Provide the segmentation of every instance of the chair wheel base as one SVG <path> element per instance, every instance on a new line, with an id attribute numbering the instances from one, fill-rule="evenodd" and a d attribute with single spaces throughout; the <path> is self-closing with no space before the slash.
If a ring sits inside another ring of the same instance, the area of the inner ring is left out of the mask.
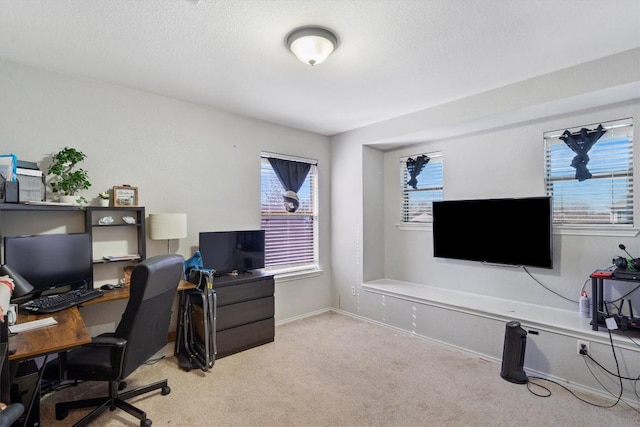
<path id="1" fill-rule="evenodd" d="M 152 421 L 149 419 L 145 419 L 140 422 L 140 427 L 150 427 L 152 425 Z"/>
<path id="2" fill-rule="evenodd" d="M 171 388 L 168 386 L 164 386 L 166 387 L 162 387 L 161 391 L 161 395 L 167 395 L 171 392 Z"/>

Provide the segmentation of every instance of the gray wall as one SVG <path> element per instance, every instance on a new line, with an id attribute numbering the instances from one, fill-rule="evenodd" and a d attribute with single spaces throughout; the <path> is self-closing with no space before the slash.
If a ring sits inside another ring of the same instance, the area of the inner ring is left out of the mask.
<path id="1" fill-rule="evenodd" d="M 267 151 L 318 159 L 320 211 L 319 218 L 321 276 L 276 283 L 276 320 L 284 320 L 329 307 L 331 303 L 329 243 L 330 219 L 330 146 L 328 138 L 209 108 L 130 89 L 0 61 L 0 152 L 16 154 L 20 159 L 41 162 L 46 168 L 48 156 L 67 145 L 84 151 L 88 158 L 82 165 L 88 172 L 93 186 L 83 194 L 92 200 L 98 192 L 116 185 L 128 184 L 139 187 L 140 205 L 145 206 L 147 213 L 184 212 L 188 214 L 188 238 L 172 242 L 171 251 L 189 257 L 197 247 L 199 231 L 260 228 L 260 151 Z M 168 242 L 147 240 L 148 256 L 165 253 Z M 41 217 L 24 220 L 42 221 Z"/>
<path id="2" fill-rule="evenodd" d="M 344 311 L 411 332 L 454 347 L 500 360 L 505 322 L 498 321 L 364 291 L 359 285 L 374 279 L 386 278 L 574 311 L 578 325 L 578 306 L 547 291 L 522 270 L 487 266 L 471 262 L 434 259 L 431 230 L 404 230 L 397 227 L 400 221 L 400 202 L 399 161 L 402 156 L 439 150 L 443 151 L 445 199 L 544 196 L 543 165 L 543 132 L 630 117 L 635 118 L 634 141 L 640 141 L 640 48 L 582 65 L 362 128 L 332 137 L 332 239 L 331 243 L 333 298 L 334 305 Z M 619 254 L 618 243 L 624 243 L 632 253 L 640 255 L 640 244 L 636 217 L 636 228 L 620 235 L 610 233 L 569 234 L 564 230 L 554 230 L 554 266 L 553 270 L 529 269 L 538 280 L 555 291 L 577 301 L 580 289 L 595 269 L 609 266 L 612 256 Z M 570 381 L 595 390 L 601 390 L 576 354 L 576 336 L 584 332 L 592 342 L 598 360 L 608 365 L 614 364 L 606 332 L 593 333 L 587 325 L 584 331 L 544 332 L 530 338 L 525 367 L 541 374 Z M 629 362 L 640 359 L 638 348 L 630 344 L 618 349 Z M 639 195 L 635 191 L 635 210 L 640 213 Z M 371 209 L 384 210 L 383 226 L 379 227 L 381 214 Z M 635 174 L 635 189 L 640 182 L 640 174 Z M 635 295 L 636 307 L 640 305 L 640 295 Z M 637 149 L 634 155 L 636 165 L 640 154 Z M 351 286 L 356 286 L 356 295 L 351 295 Z M 383 188 L 372 191 L 382 181 Z M 379 156 L 371 153 L 379 148 Z"/>
<path id="3" fill-rule="evenodd" d="M 331 252 L 333 272 L 334 304 L 340 301 L 340 308 L 358 314 L 364 309 L 349 290 L 360 281 L 383 277 L 457 289 L 564 308 L 570 308 L 563 301 L 534 285 L 519 272 L 460 262 L 432 260 L 431 233 L 399 231 L 399 158 L 403 155 L 439 150 L 444 152 L 445 198 L 519 197 L 543 195 L 543 132 L 627 117 L 639 117 L 640 83 L 640 48 L 589 63 L 383 122 L 332 137 L 332 230 Z M 577 291 L 593 270 L 608 265 L 612 256 L 617 254 L 619 237 L 609 236 L 555 236 L 555 269 L 536 271 L 543 281 L 577 299 Z M 382 166 L 384 175 L 384 190 L 371 192 L 368 182 L 358 185 Z M 368 211 L 384 205 L 384 228 L 362 225 L 372 217 L 376 222 L 377 214 Z M 623 243 L 640 254 L 640 245 L 637 237 L 623 239 Z M 383 164 L 368 151 L 376 147 L 385 149 Z M 423 253 L 423 258 L 417 264 L 407 253 Z M 384 243 L 384 253 L 367 242 Z M 640 140 L 636 122 L 635 141 Z M 636 210 L 640 210 L 636 191 Z"/>
<path id="4" fill-rule="evenodd" d="M 603 107 L 593 111 L 568 115 L 469 136 L 422 144 L 409 148 L 387 152 L 385 156 L 385 238 L 387 242 L 384 259 L 386 277 L 508 299 L 577 311 L 577 306 L 551 293 L 538 284 L 521 269 L 487 266 L 474 262 L 458 261 L 433 258 L 432 231 L 400 230 L 395 226 L 400 222 L 400 204 L 399 185 L 397 177 L 400 157 L 417 153 L 439 151 L 443 152 L 445 199 L 545 196 L 543 132 L 630 117 L 640 117 L 640 102 L 636 101 L 613 107 Z M 607 267 L 614 255 L 624 255 L 618 248 L 618 243 L 624 243 L 630 252 L 640 255 L 640 240 L 635 236 L 637 231 L 625 236 L 616 236 L 609 233 L 592 232 L 581 235 L 563 234 L 567 231 L 556 229 L 554 233 L 554 269 L 528 268 L 532 274 L 551 289 L 577 302 L 584 283 L 595 269 Z M 639 141 L 640 133 L 636 124 L 634 140 Z M 459 235 L 459 245 L 465 245 L 464 235 Z M 637 189 L 640 176 L 635 176 Z M 526 228 L 526 217 L 521 224 Z"/>

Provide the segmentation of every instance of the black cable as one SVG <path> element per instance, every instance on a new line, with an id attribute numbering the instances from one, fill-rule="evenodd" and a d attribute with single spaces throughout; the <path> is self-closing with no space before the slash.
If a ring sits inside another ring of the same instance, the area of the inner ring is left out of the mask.
<path id="1" fill-rule="evenodd" d="M 621 401 L 625 403 L 622 397 L 624 390 L 623 379 L 629 380 L 635 382 L 634 388 L 636 396 L 638 396 L 638 390 L 637 385 L 640 380 L 640 376 L 636 378 L 625 377 L 620 374 L 620 368 L 612 338 L 611 331 L 607 329 L 612 350 L 616 366 L 617 374 L 610 371 L 594 359 L 589 354 L 583 355 L 583 360 L 585 360 L 585 364 L 596 381 L 610 394 L 616 398 L 616 395 L 610 391 L 600 382 L 586 362 L 585 356 L 587 357 L 607 373 L 619 379 L 620 387 L 620 392 L 617 396 L 616 400 L 612 405 L 601 405 L 590 402 L 578 396 L 566 386 L 555 381 L 540 377 L 529 377 L 527 384 L 528 391 L 538 397 L 550 397 L 552 394 L 550 389 L 534 382 L 529 381 L 532 379 L 537 379 L 553 383 L 567 391 L 580 401 L 596 407 L 605 408 L 611 408 L 617 405 Z M 579 303 L 579 301 L 571 299 L 549 288 L 531 274 L 525 265 L 520 267 L 537 283 L 545 289 L 559 297 L 570 302 Z M 615 300 L 603 303 L 613 305 L 620 313 L 620 307 L 616 306 L 614 303 L 622 300 L 635 291 L 640 288 L 640 284 L 626 294 Z M 541 394 L 531 390 L 530 383 L 545 390 L 547 394 Z M 581 291 L 585 290 L 586 286 L 590 279 L 586 279 L 582 286 Z M 628 406 L 640 413 L 640 411 L 631 405 Z M 640 347 L 631 337 L 628 337 L 632 342 Z"/>
<path id="2" fill-rule="evenodd" d="M 551 392 L 548 388 L 534 382 L 531 382 L 531 379 L 546 381 L 556 385 L 562 388 L 568 392 L 572 395 L 577 399 L 585 403 L 595 407 L 604 408 L 611 408 L 617 405 L 622 397 L 619 397 L 613 404 L 609 405 L 600 405 L 589 401 L 579 396 L 574 392 L 570 389 L 564 385 L 553 380 L 548 379 L 543 377 L 531 376 L 528 381 L 527 386 L 528 390 L 533 394 L 539 397 L 547 397 L 551 396 Z M 529 382 L 545 390 L 549 393 L 546 395 L 541 395 L 533 392 L 529 386 Z"/>
<path id="3" fill-rule="evenodd" d="M 537 283 L 545 289 L 561 298 L 574 303 L 578 304 L 579 302 L 580 301 L 569 299 L 571 298 L 566 297 L 551 289 L 545 285 L 532 275 L 525 266 L 521 266 L 526 273 Z"/>
<path id="4" fill-rule="evenodd" d="M 532 378 L 544 380 L 544 378 L 538 377 L 529 377 L 527 383 L 526 382 L 528 391 L 538 397 L 550 397 L 552 394 L 549 388 L 545 387 L 540 384 L 535 383 L 530 381 L 531 379 Z M 532 385 L 532 384 L 536 386 L 541 388 L 546 391 L 546 394 L 540 394 L 533 391 L 530 386 Z"/>
<path id="5" fill-rule="evenodd" d="M 618 298 L 618 299 L 610 301 L 612 303 L 620 301 L 628 296 L 640 288 L 640 285 L 637 285 L 637 286 L 627 293 Z"/>
<path id="6" fill-rule="evenodd" d="M 582 356 L 584 356 L 593 362 L 604 371 L 610 375 L 620 379 L 628 380 L 632 381 L 636 381 L 640 380 L 640 376 L 635 378 L 622 376 L 613 372 L 612 372 L 596 360 L 589 354 L 586 354 Z"/>
<path id="7" fill-rule="evenodd" d="M 620 373 L 620 368 L 619 364 L 615 350 L 615 348 L 612 337 L 611 330 L 607 329 L 608 334 L 611 346 L 613 356 L 615 361 L 617 373 L 617 377 L 619 378 L 620 388 L 620 395 L 618 396 L 618 400 L 616 403 L 620 401 L 622 397 L 624 386 L 622 381 L 622 377 Z"/>
<path id="8" fill-rule="evenodd" d="M 608 304 L 612 306 L 616 309 L 615 313 L 620 314 L 620 307 L 616 305 L 613 301 L 603 301 L 604 304 Z M 612 311 L 613 310 L 609 310 L 608 313 Z"/>
<path id="9" fill-rule="evenodd" d="M 167 356 L 163 355 L 157 358 L 148 360 L 143 364 L 148 365 L 152 365 L 158 362 L 166 357 Z"/>
<path id="10" fill-rule="evenodd" d="M 587 362 L 588 358 L 584 357 L 583 358 L 584 363 L 585 361 L 585 365 L 593 377 L 598 383 L 601 387 L 614 397 L 617 396 L 609 390 L 596 376 Z M 623 399 L 618 395 L 618 400 L 626 404 L 633 410 L 640 413 L 640 410 L 635 407 L 627 402 Z M 639 397 L 637 391 L 637 381 L 634 381 L 634 391 L 637 397 Z"/>
<path id="11" fill-rule="evenodd" d="M 625 377 L 621 375 L 619 363 L 615 352 L 615 348 L 610 329 L 608 331 L 610 342 L 616 366 L 617 374 L 610 371 L 594 359 L 588 353 L 582 356 L 587 368 L 598 383 L 610 394 L 617 399 L 611 405 L 602 405 L 591 402 L 579 396 L 566 386 L 553 380 L 535 376 L 529 376 L 527 383 L 527 390 L 538 397 L 550 397 L 552 393 L 550 389 L 540 384 L 530 381 L 533 379 L 546 381 L 556 385 L 564 389 L 577 399 L 592 406 L 602 408 L 611 408 L 622 402 L 626 404 L 634 410 L 640 413 L 640 411 L 623 400 L 622 397 L 624 390 L 624 385 L 622 380 L 625 379 L 637 382 L 640 380 L 640 376 L 637 378 Z M 620 391 L 617 396 L 613 393 L 598 379 L 589 366 L 587 362 L 587 358 L 593 362 L 607 373 L 619 379 Z M 531 388 L 530 383 L 547 391 L 546 394 L 537 393 Z M 636 396 L 638 394 L 636 389 Z"/>
<path id="12" fill-rule="evenodd" d="M 634 338 L 627 334 L 627 330 L 622 330 L 624 336 L 626 337 L 634 344 L 638 347 L 640 347 L 640 343 L 634 340 Z"/>

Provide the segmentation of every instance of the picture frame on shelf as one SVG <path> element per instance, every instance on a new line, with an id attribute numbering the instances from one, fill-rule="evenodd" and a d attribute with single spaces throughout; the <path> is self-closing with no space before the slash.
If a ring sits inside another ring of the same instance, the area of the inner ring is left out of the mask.
<path id="1" fill-rule="evenodd" d="M 129 207 L 138 206 L 138 188 L 127 185 L 121 186 L 113 186 L 113 207 Z"/>

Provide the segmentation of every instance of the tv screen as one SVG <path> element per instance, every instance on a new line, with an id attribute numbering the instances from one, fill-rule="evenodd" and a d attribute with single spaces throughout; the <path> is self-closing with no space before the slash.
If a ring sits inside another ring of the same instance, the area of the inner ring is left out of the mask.
<path id="1" fill-rule="evenodd" d="M 435 257 L 477 261 L 489 263 L 552 268 L 552 230 L 551 199 L 547 197 L 534 197 L 530 198 L 515 198 L 439 201 L 433 203 L 433 240 Z"/>
<path id="2" fill-rule="evenodd" d="M 75 233 L 73 234 L 50 234 L 4 237 L 4 263 L 10 266 L 34 287 L 32 294 L 37 295 L 46 290 L 69 286 L 74 289 L 92 284 L 92 254 L 91 239 L 89 233 Z"/>
<path id="3" fill-rule="evenodd" d="M 264 230 L 249 230 L 247 231 L 236 231 L 202 232 L 199 235 L 199 249 L 201 254 L 204 267 L 208 269 L 213 269 L 217 275 L 220 275 L 233 272 L 244 272 L 265 267 L 265 234 Z"/>

